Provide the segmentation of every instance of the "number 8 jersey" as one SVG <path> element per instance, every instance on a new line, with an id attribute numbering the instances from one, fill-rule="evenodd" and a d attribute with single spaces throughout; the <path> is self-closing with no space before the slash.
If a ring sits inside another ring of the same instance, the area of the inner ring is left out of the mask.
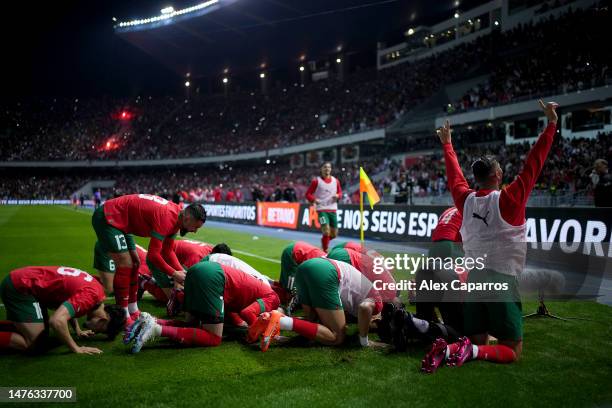
<path id="1" fill-rule="evenodd" d="M 154 237 L 163 241 L 165 237 L 172 236 L 176 234 L 179 230 L 178 221 L 181 206 L 157 196 L 142 194 L 132 194 L 123 196 L 109 200 L 103 205 L 105 217 L 109 225 L 114 227 L 125 233 L 132 234 L 143 237 Z"/>
<path id="2" fill-rule="evenodd" d="M 80 317 L 104 301 L 105 295 L 102 285 L 88 273 L 74 268 L 59 266 L 29 266 L 11 271 L 10 278 L 16 290 L 24 294 L 33 296 L 44 307 L 55 309 L 63 304 L 71 313 L 71 317 Z"/>

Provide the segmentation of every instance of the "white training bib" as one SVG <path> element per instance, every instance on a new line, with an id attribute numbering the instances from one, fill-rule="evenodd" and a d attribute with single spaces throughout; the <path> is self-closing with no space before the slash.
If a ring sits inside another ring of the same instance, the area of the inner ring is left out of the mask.
<path id="1" fill-rule="evenodd" d="M 358 270 L 351 265 L 347 263 L 330 259 L 331 262 L 335 264 L 340 272 L 340 286 L 339 284 L 340 297 L 344 310 L 353 316 L 358 317 L 359 306 L 368 296 L 373 286 L 371 282 Z"/>
<path id="2" fill-rule="evenodd" d="M 227 254 L 217 253 L 209 255 L 209 261 L 214 262 L 237 269 L 245 273 L 254 277 L 270 286 L 271 279 L 265 275 L 262 274 L 245 262 L 237 258 Z"/>
<path id="3" fill-rule="evenodd" d="M 495 191 L 485 196 L 477 197 L 475 192 L 470 193 L 465 201 L 463 211 L 463 219 L 460 231 L 462 237 L 465 256 L 476 259 L 483 256 L 485 268 L 508 275 L 519 276 L 524 268 L 527 248 L 526 243 L 526 222 L 519 226 L 512 226 L 502 218 L 499 207 L 500 191 Z"/>
<path id="4" fill-rule="evenodd" d="M 316 211 L 327 210 L 337 210 L 337 200 L 334 200 L 334 197 L 337 197 L 338 191 L 338 181 L 335 177 L 331 176 L 331 181 L 328 183 L 324 181 L 321 177 L 317 177 L 317 185 L 316 189 L 314 193 L 315 198 L 319 200 L 319 204 L 316 205 Z"/>

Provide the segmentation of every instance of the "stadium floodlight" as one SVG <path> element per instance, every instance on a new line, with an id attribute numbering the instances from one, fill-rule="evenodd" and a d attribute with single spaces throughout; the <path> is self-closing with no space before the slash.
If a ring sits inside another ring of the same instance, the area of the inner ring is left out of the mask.
<path id="1" fill-rule="evenodd" d="M 186 86 L 184 87 L 189 87 L 190 85 L 190 81 L 186 81 L 184 85 Z"/>
<path id="2" fill-rule="evenodd" d="M 460 1 L 459 0 L 455 0 L 454 2 L 454 6 L 457 7 L 460 5 Z"/>
<path id="3" fill-rule="evenodd" d="M 270 164 L 270 159 L 267 159 L 266 162 L 266 164 Z"/>
<path id="4" fill-rule="evenodd" d="M 112 21 L 115 22 L 117 21 L 117 18 L 116 17 L 112 17 Z"/>
<path id="5" fill-rule="evenodd" d="M 162 9 L 161 8 L 161 12 L 164 16 L 166 14 L 170 14 L 175 12 L 174 8 L 171 6 L 169 6 Z"/>
<path id="6" fill-rule="evenodd" d="M 342 60 L 341 58 L 337 58 L 336 61 L 337 64 L 339 64 L 343 61 Z"/>
<path id="7" fill-rule="evenodd" d="M 262 79 L 266 78 L 265 77 L 265 73 L 261 72 L 263 73 L 260 73 L 259 77 Z"/>
<path id="8" fill-rule="evenodd" d="M 299 71 L 302 72 L 306 69 L 305 68 L 303 65 L 299 67 Z"/>
<path id="9" fill-rule="evenodd" d="M 454 18 L 457 19 L 461 16 L 460 15 L 459 12 L 455 12 L 454 14 Z"/>
<path id="10" fill-rule="evenodd" d="M 415 29 L 412 28 L 408 29 L 407 33 L 409 36 L 413 35 L 415 31 L 413 30 Z"/>
<path id="11" fill-rule="evenodd" d="M 494 23 L 495 26 L 499 26 L 499 21 L 495 20 Z"/>
<path id="12" fill-rule="evenodd" d="M 224 83 L 222 84 L 226 84 L 228 83 L 228 79 L 227 77 L 223 77 L 222 82 Z"/>

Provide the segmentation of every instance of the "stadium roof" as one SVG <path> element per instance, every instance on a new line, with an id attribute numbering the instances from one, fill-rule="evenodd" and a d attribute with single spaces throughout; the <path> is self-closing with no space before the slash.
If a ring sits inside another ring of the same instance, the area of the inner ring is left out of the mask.
<path id="1" fill-rule="evenodd" d="M 263 64 L 272 69 L 300 63 L 300 57 L 304 56 L 305 60 L 314 60 L 331 55 L 361 50 L 367 45 L 373 50 L 376 42 L 385 40 L 389 35 L 436 16 L 438 20 L 448 18 L 457 8 L 455 1 L 353 0 L 209 0 L 205 2 L 186 2 L 182 5 L 164 8 L 163 13 L 145 14 L 130 19 L 118 18 L 114 31 L 122 38 L 148 53 L 167 67 L 181 75 L 188 73 L 195 77 L 219 75 L 228 67 L 233 74 L 259 69 Z M 476 1 L 463 1 L 465 7 L 469 3 L 483 3 Z"/>

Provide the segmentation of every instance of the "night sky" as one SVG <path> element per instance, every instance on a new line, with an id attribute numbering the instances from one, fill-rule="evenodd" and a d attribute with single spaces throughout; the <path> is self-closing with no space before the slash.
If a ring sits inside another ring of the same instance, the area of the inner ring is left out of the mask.
<path id="1" fill-rule="evenodd" d="M 158 14 L 162 7 L 172 5 L 176 8 L 196 4 L 197 1 L 120 0 L 92 1 L 63 0 L 59 1 L 24 2 L 11 6 L 10 17 L 5 16 L 2 27 L 4 43 L 3 97 L 39 95 L 132 95 L 145 91 L 151 94 L 176 92 L 180 77 L 154 59 L 114 34 L 112 17 L 115 16 L 121 20 Z M 399 0 L 415 11 L 417 17 L 415 24 L 427 24 L 446 18 L 453 8 L 452 1 L 417 1 Z M 484 1 L 464 0 L 462 6 L 466 8 Z"/>

